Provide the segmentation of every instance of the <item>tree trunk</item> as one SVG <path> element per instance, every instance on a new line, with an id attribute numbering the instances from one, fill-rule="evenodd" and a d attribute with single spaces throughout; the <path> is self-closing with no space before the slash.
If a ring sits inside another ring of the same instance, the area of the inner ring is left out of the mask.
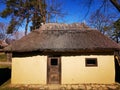
<path id="1" fill-rule="evenodd" d="M 39 3 L 42 1 L 38 0 L 40 12 L 41 12 L 42 19 L 42 23 L 44 23 L 45 25 L 46 19 L 46 7 L 45 2 L 46 4 L 45 0 L 43 0 L 44 4 Z"/>
<path id="2" fill-rule="evenodd" d="M 29 16 L 26 20 L 25 32 L 25 35 L 27 35 L 28 28 L 29 18 Z"/>
<path id="3" fill-rule="evenodd" d="M 119 38 L 117 36 L 116 41 L 118 44 L 119 42 Z"/>

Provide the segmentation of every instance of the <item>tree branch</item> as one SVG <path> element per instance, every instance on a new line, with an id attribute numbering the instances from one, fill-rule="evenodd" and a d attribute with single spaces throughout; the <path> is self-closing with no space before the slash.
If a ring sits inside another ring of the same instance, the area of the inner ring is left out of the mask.
<path id="1" fill-rule="evenodd" d="M 116 7 L 119 12 L 120 12 L 120 4 L 116 1 L 118 0 L 110 0 L 111 3 Z"/>

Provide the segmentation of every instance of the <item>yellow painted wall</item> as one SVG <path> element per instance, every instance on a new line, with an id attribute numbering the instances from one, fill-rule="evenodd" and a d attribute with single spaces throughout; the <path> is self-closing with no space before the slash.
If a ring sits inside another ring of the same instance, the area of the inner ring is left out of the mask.
<path id="1" fill-rule="evenodd" d="M 61 58 L 62 62 L 61 60 L 62 66 L 62 81 L 61 79 L 62 84 L 71 84 L 86 83 L 102 83 L 106 84 L 113 83 L 116 81 L 114 80 L 115 78 L 114 60 L 114 56 L 113 55 L 109 56 L 101 56 L 91 55 L 89 56 L 70 56 L 72 57 L 65 56 Z M 86 67 L 85 64 L 85 58 L 97 58 L 98 62 L 98 66 L 96 67 Z"/>
<path id="2" fill-rule="evenodd" d="M 46 81 L 47 73 L 47 56 L 32 56 L 34 57 L 19 58 L 13 58 L 12 61 L 12 74 L 11 83 L 14 84 L 46 84 L 47 82 L 46 83 L 47 79 Z"/>
<path id="3" fill-rule="evenodd" d="M 89 56 L 62 56 L 61 59 L 61 84 L 70 84 L 87 83 L 99 83 L 110 84 L 115 82 L 115 76 L 114 61 L 114 57 L 113 55 L 109 56 L 101 56 L 91 55 Z M 40 55 L 36 56 L 23 58 L 12 58 L 12 74 L 11 83 L 14 84 L 47 84 L 47 56 L 39 56 Z M 85 58 L 97 58 L 98 62 L 98 66 L 96 67 L 86 67 L 85 64 Z"/>

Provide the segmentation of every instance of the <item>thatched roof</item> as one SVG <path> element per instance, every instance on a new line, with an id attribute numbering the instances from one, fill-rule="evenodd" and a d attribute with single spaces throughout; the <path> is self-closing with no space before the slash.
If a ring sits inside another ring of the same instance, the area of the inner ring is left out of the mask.
<path id="1" fill-rule="evenodd" d="M 49 23 L 42 25 L 43 26 L 39 29 L 44 30 L 90 30 L 92 28 L 89 28 L 86 24 L 82 23 L 76 23 L 70 24 L 66 24 L 62 23 L 64 24 L 52 23 Z"/>
<path id="2" fill-rule="evenodd" d="M 40 30 L 36 30 L 32 32 L 26 36 L 25 36 L 21 39 L 12 43 L 12 44 L 5 48 L 5 51 L 18 52 L 24 52 L 41 51 L 46 51 L 61 52 L 72 51 L 90 51 L 90 50 L 94 52 L 94 51 L 99 50 L 116 50 L 120 48 L 116 43 L 96 30 L 92 30 L 88 29 L 86 31 L 86 28 L 79 29 L 77 25 L 75 29 L 74 27 L 74 31 L 73 29 L 69 28 L 69 25 L 65 27 L 63 27 L 64 25 L 60 27 L 59 28 L 53 25 L 56 28 L 54 28 L 51 26 L 46 28 L 43 24 L 43 27 L 40 28 Z M 48 28 L 52 27 L 51 28 L 51 29 Z M 57 28 L 59 29 L 56 29 Z"/>

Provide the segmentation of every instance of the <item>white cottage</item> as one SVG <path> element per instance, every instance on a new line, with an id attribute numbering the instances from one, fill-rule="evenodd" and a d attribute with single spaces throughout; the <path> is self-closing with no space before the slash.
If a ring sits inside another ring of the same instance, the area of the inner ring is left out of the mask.
<path id="1" fill-rule="evenodd" d="M 114 57 L 117 52 L 120 48 L 116 43 L 96 30 L 92 30 L 89 28 L 81 24 L 45 24 L 38 30 L 36 30 L 25 36 L 21 39 L 12 43 L 12 44 L 5 48 L 6 53 L 7 52 L 12 52 L 12 72 L 11 83 L 14 84 L 71 84 L 90 83 L 97 83 L 108 84 L 115 83 L 115 64 Z"/>

